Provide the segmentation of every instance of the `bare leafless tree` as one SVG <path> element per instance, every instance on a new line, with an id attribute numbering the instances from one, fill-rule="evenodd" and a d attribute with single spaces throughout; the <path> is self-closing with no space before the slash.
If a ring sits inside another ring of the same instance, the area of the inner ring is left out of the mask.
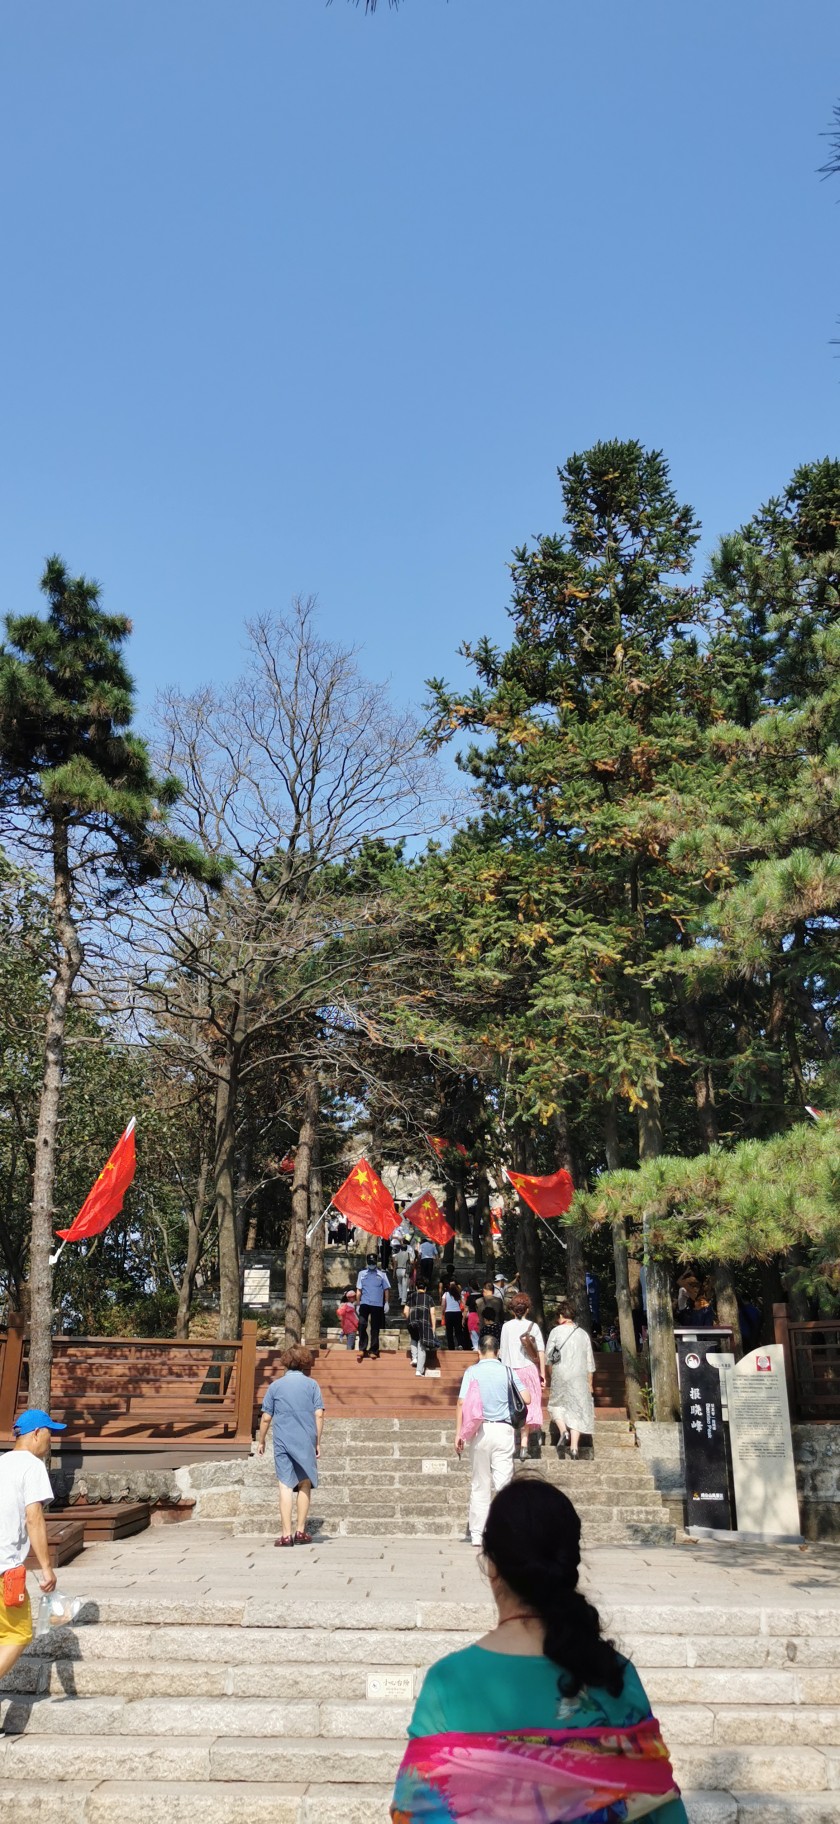
<path id="1" fill-rule="evenodd" d="M 299 600 L 285 619 L 262 618 L 249 626 L 249 663 L 244 677 L 226 691 L 168 692 L 161 704 L 162 753 L 183 791 L 175 814 L 183 833 L 232 869 L 220 893 L 186 881 L 161 902 L 143 949 L 140 1008 L 154 1017 L 158 1039 L 212 1082 L 215 1104 L 215 1139 L 211 1181 L 220 1273 L 220 1335 L 236 1335 L 240 1318 L 240 1244 L 236 1216 L 236 1154 L 238 1099 L 258 1048 L 261 1068 L 268 1054 L 300 1076 L 317 1058 L 300 1053 L 325 1030 L 320 1010 L 339 1007 L 349 992 L 355 966 L 349 938 L 362 933 L 375 945 L 379 914 L 375 893 L 349 899 L 339 891 L 337 872 L 367 841 L 430 832 L 442 821 L 437 779 L 413 717 L 395 710 L 385 690 L 361 678 L 353 650 L 327 640 L 318 632 L 314 602 Z"/>

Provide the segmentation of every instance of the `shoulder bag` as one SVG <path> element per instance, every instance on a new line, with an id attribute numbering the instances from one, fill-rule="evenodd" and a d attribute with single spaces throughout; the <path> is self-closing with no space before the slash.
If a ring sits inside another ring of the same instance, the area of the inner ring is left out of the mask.
<path id="1" fill-rule="evenodd" d="M 533 1337 L 534 1324 L 532 1321 L 528 1328 L 520 1337 L 520 1347 L 528 1362 L 539 1370 L 539 1353 Z"/>
<path id="2" fill-rule="evenodd" d="M 507 1381 L 508 1408 L 510 1423 L 516 1428 L 521 1427 L 525 1420 L 529 1408 L 517 1385 L 510 1369 L 506 1369 Z"/>
<path id="3" fill-rule="evenodd" d="M 554 1345 L 549 1354 L 547 1360 L 552 1367 L 559 1363 L 564 1348 L 572 1336 L 576 1333 L 578 1326 L 573 1324 L 568 1336 L 564 1338 L 562 1343 Z"/>

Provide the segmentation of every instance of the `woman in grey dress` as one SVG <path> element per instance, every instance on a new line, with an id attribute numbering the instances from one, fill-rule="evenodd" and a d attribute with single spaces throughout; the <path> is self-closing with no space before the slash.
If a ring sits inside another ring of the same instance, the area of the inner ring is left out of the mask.
<path id="1" fill-rule="evenodd" d="M 592 1435 L 594 1426 L 593 1381 L 595 1366 L 591 1342 L 587 1332 L 576 1324 L 572 1307 L 568 1300 L 560 1299 L 556 1316 L 556 1323 L 547 1340 L 545 1359 L 551 1370 L 551 1383 L 548 1405 L 551 1418 L 560 1430 L 560 1442 L 570 1444 L 570 1458 L 578 1459 L 580 1434 Z"/>
<path id="2" fill-rule="evenodd" d="M 324 1419 L 324 1407 L 320 1387 L 311 1377 L 315 1356 L 307 1349 L 296 1345 L 287 1349 L 281 1357 L 282 1373 L 269 1387 L 264 1398 L 257 1445 L 257 1455 L 264 1455 L 268 1430 L 272 1427 L 275 1466 L 279 1487 L 281 1533 L 274 1543 L 280 1547 L 312 1543 L 306 1528 L 312 1489 L 318 1485 L 317 1465 Z M 295 1491 L 297 1495 L 297 1531 L 292 1534 L 292 1504 Z"/>

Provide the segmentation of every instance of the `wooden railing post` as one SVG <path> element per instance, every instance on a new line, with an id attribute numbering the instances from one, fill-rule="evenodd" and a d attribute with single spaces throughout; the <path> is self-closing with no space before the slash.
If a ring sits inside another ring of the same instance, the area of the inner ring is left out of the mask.
<path id="1" fill-rule="evenodd" d="M 257 1325 L 256 1320 L 244 1320 L 242 1327 L 242 1336 L 239 1348 L 236 1438 L 239 1442 L 252 1437 L 253 1411 L 255 1393 Z"/>
<path id="2" fill-rule="evenodd" d="M 6 1345 L 3 1355 L 2 1378 L 0 1382 L 0 1438 L 11 1437 L 16 1410 L 24 1349 L 24 1320 L 21 1313 L 9 1313 Z"/>
<path id="3" fill-rule="evenodd" d="M 796 1385 L 790 1336 L 788 1307 L 786 1303 L 773 1303 L 774 1341 L 782 1347 L 791 1419 L 795 1421 L 799 1417 Z"/>

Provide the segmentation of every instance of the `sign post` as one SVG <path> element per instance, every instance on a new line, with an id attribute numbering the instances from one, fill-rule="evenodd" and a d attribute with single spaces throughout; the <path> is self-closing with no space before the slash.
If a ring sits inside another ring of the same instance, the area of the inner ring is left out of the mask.
<path id="1" fill-rule="evenodd" d="M 748 1540 L 787 1543 L 802 1543 L 783 1348 L 776 1344 L 747 1353 L 737 1364 L 731 1355 L 724 1358 L 723 1377 L 725 1384 L 739 1536 Z"/>
<path id="2" fill-rule="evenodd" d="M 719 1351 L 731 1348 L 732 1334 L 731 1330 L 711 1329 L 692 1331 L 676 1330 L 676 1337 L 687 1498 L 687 1532 L 700 1535 L 732 1531 L 734 1523 L 727 1441 L 724 1423 L 722 1382 L 718 1364 Z"/>

